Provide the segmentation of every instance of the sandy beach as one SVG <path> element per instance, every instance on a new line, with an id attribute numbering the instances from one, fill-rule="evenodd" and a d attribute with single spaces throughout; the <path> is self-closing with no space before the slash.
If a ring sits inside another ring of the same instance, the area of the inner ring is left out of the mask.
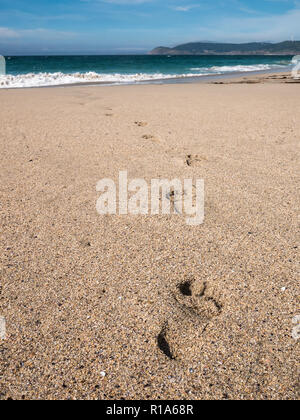
<path id="1" fill-rule="evenodd" d="M 278 74 L 250 77 L 212 83 L 51 88 L 0 90 L 0 162 L 1 166 L 0 209 L 0 316 L 5 320 L 6 334 L 0 341 L 0 399 L 182 399 L 191 400 L 214 399 L 299 399 L 299 343 L 295 330 L 299 313 L 299 191 L 300 85 L 288 76 Z M 181 215 L 164 216 L 100 215 L 96 212 L 97 182 L 104 178 L 118 179 L 119 171 L 128 171 L 129 178 L 205 179 L 205 221 L 200 226 L 188 226 Z"/>

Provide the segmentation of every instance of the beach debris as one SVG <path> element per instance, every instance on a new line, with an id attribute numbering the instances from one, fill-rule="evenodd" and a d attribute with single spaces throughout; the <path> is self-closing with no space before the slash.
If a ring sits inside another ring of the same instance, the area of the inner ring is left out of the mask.
<path id="1" fill-rule="evenodd" d="M 172 187 L 170 191 L 167 195 L 166 193 L 166 198 L 170 201 L 174 208 L 174 210 L 178 215 L 182 214 L 182 211 L 176 207 L 176 202 L 181 201 L 182 199 L 182 195 L 180 191 L 173 190 L 175 189 L 173 188 Z"/>
<path id="2" fill-rule="evenodd" d="M 4 317 L 2 316 L 0 316 L 0 340 L 5 340 L 6 338 L 6 321 Z"/>
<path id="3" fill-rule="evenodd" d="M 300 336 L 300 315 L 298 315 L 294 317 L 292 322 L 293 322 L 294 325 L 297 325 L 293 328 L 292 333 L 292 338 L 297 341 L 299 340 Z"/>

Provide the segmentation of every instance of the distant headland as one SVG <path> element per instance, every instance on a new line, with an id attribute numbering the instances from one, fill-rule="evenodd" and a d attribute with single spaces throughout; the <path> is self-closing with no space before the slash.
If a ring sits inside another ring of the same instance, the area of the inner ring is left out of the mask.
<path id="1" fill-rule="evenodd" d="M 300 41 L 283 41 L 285 42 L 275 43 L 258 42 L 237 44 L 230 43 L 198 42 L 188 43 L 176 46 L 172 48 L 164 47 L 158 47 L 149 52 L 150 55 L 291 55 L 300 54 Z"/>

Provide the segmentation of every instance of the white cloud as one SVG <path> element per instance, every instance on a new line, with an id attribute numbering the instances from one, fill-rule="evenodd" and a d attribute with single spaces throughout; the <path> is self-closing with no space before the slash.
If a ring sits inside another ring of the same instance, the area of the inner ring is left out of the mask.
<path id="1" fill-rule="evenodd" d="M 282 15 L 276 15 L 235 19 L 228 19 L 223 21 L 223 28 L 229 36 L 229 30 L 227 29 L 231 27 L 230 32 L 236 38 L 245 38 L 255 40 L 268 40 L 279 41 L 288 39 L 293 35 L 298 38 L 300 38 L 300 9 L 295 9 L 289 11 Z"/>
<path id="2" fill-rule="evenodd" d="M 47 40 L 70 39 L 74 38 L 77 34 L 70 32 L 50 30 L 42 28 L 30 29 L 22 29 L 18 30 L 2 27 L 0 27 L 0 36 L 2 40 L 6 39 L 15 38 L 34 38 L 38 37 L 38 39 L 43 40 Z"/>
<path id="3" fill-rule="evenodd" d="M 250 16 L 237 18 L 222 17 L 202 25 L 190 27 L 188 35 L 183 37 L 186 39 L 178 39 L 179 43 L 194 41 L 205 39 L 213 41 L 236 42 L 261 41 L 272 41 L 277 42 L 291 39 L 293 37 L 300 40 L 300 8 L 296 8 L 279 15 Z"/>
<path id="4" fill-rule="evenodd" d="M 123 5 L 132 5 L 141 4 L 152 1 L 153 0 L 99 0 L 106 3 L 107 3 Z M 83 1 L 90 1 L 88 0 L 80 0 Z"/>
<path id="5" fill-rule="evenodd" d="M 8 28 L 2 27 L 0 27 L 0 37 L 5 38 L 17 38 L 19 35 L 17 31 Z"/>
<path id="6" fill-rule="evenodd" d="M 181 12 L 187 12 L 196 7 L 199 7 L 196 5 L 188 5 L 186 6 L 181 6 L 173 7 L 173 10 Z"/>

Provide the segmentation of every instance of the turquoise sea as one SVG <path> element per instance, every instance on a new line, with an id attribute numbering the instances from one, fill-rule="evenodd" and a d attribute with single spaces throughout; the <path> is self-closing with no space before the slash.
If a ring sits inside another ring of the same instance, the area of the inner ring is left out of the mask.
<path id="1" fill-rule="evenodd" d="M 292 56 L 158 56 L 144 55 L 130 56 L 101 56 L 24 56 L 6 57 L 6 75 L 0 75 L 0 88 L 17 87 L 26 87 L 64 85 L 75 83 L 95 83 L 118 84 L 141 83 L 162 83 L 168 80 L 177 81 L 187 81 L 191 79 L 211 75 L 234 74 L 248 72 L 284 70 L 291 65 Z"/>

